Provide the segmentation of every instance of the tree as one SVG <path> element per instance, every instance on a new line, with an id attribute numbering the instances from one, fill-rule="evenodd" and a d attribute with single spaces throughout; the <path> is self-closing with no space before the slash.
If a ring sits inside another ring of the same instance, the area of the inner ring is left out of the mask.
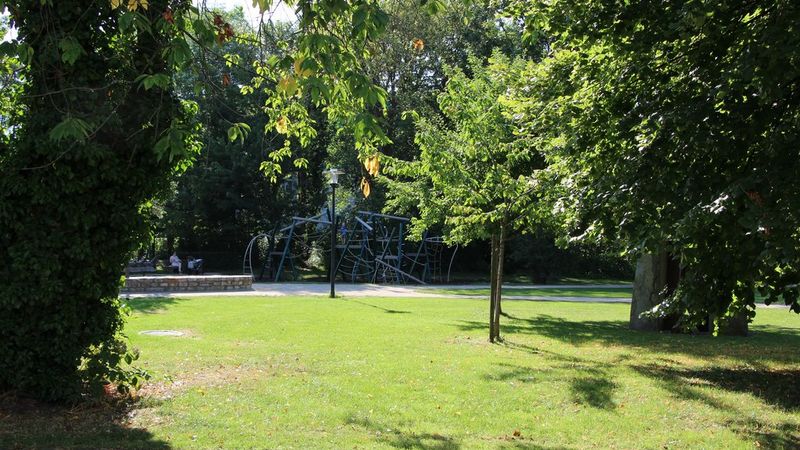
<path id="1" fill-rule="evenodd" d="M 203 68 L 202 64 L 192 64 L 191 41 L 213 54 L 215 45 L 236 38 L 231 24 L 185 1 L 145 0 L 84 2 L 75 0 L 18 0 L 5 2 L 19 35 L 3 52 L 19 56 L 26 82 L 20 96 L 26 115 L 3 119 L 13 121 L 11 137 L 0 144 L 0 280 L 0 387 L 51 400 L 75 400 L 90 386 L 100 391 L 103 382 L 136 383 L 141 374 L 122 369 L 136 356 L 128 352 L 119 336 L 123 324 L 118 297 L 122 269 L 130 252 L 144 240 L 149 230 L 146 213 L 156 195 L 164 191 L 174 174 L 186 168 L 198 148 L 193 120 L 197 104 L 178 100 L 170 77 L 185 67 Z M 375 118 L 364 110 L 382 103 L 386 95 L 361 73 L 361 60 L 368 55 L 365 44 L 382 32 L 387 17 L 373 0 L 301 0 L 295 3 L 300 19 L 298 48 L 257 63 L 248 91 L 258 89 L 267 94 L 264 107 L 270 129 L 287 136 L 283 146 L 271 150 L 265 169 L 276 178 L 282 161 L 292 156 L 290 137 L 305 145 L 313 135 L 312 120 L 302 101 L 307 98 L 342 125 L 354 127 L 357 145 L 365 152 L 385 139 Z M 245 137 L 248 127 L 235 123 L 229 132 L 233 140 Z M 257 0 L 262 12 L 273 2 Z M 294 163 L 300 168 L 308 163 L 299 157 Z"/>
<path id="2" fill-rule="evenodd" d="M 42 2 L 37 0 L 12 2 L 9 7 L 18 32 L 17 54 L 26 56 L 24 74 L 27 81 L 20 98 L 27 115 L 11 118 L 15 128 L 7 145 L 0 146 L 0 257 L 4 262 L 0 270 L 0 386 L 48 399 L 76 399 L 87 382 L 97 389 L 103 381 L 137 381 L 136 374 L 117 370 L 122 359 L 134 359 L 118 336 L 123 324 L 117 297 L 121 270 L 130 249 L 148 229 L 139 211 L 147 208 L 147 200 L 166 184 L 170 176 L 195 149 L 187 127 L 191 105 L 181 104 L 164 85 L 143 89 L 133 81 L 142 74 L 157 74 L 169 69 L 161 54 L 168 48 L 172 35 L 158 12 L 167 2 L 152 1 L 150 10 L 136 12 L 150 32 L 124 32 L 125 25 L 110 4 L 96 4 L 88 15 L 80 2 Z M 157 145 L 163 132 L 173 136 L 167 147 Z"/>
<path id="3" fill-rule="evenodd" d="M 617 239 L 630 254 L 670 252 L 679 262 L 682 276 L 674 292 L 652 311 L 659 315 L 678 314 L 684 326 L 695 326 L 711 318 L 717 331 L 738 314 L 755 315 L 756 291 L 765 296 L 765 303 L 783 302 L 799 313 L 800 189 L 795 181 L 800 170 L 797 127 L 800 122 L 800 79 L 797 75 L 800 41 L 794 30 L 800 18 L 800 7 L 795 2 L 776 0 L 765 2 L 671 2 L 655 4 L 556 1 L 518 4 L 518 14 L 553 36 L 551 55 L 541 65 L 531 66 L 525 82 L 508 100 L 524 133 L 538 142 L 550 165 L 542 178 L 568 239 Z"/>
<path id="4" fill-rule="evenodd" d="M 476 239 L 491 239 L 490 342 L 500 340 L 499 318 L 501 311 L 502 280 L 505 243 L 514 231 L 529 228 L 537 222 L 536 200 L 532 193 L 531 174 L 543 164 L 538 154 L 531 151 L 528 143 L 514 135 L 511 120 L 505 116 L 497 98 L 504 93 L 515 74 L 524 63 L 520 60 L 512 61 L 498 53 L 491 57 L 486 67 L 474 57 L 469 65 L 473 74 L 471 78 L 458 69 L 449 69 L 446 89 L 438 96 L 439 106 L 447 122 L 436 117 L 420 117 L 417 121 L 416 141 L 421 151 L 418 159 L 409 162 L 388 158 L 387 176 L 390 189 L 390 208 L 407 208 L 409 200 L 421 215 L 411 223 L 417 234 L 435 225 L 443 225 L 445 239 L 452 243 L 467 243 Z"/>

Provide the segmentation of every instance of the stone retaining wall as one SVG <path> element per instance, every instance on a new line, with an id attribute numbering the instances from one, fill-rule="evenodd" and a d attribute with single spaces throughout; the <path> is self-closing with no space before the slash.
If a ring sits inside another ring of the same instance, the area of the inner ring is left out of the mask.
<path id="1" fill-rule="evenodd" d="M 181 276 L 135 276 L 126 278 L 125 286 L 121 292 L 126 293 L 159 292 L 183 292 L 248 290 L 252 289 L 252 277 L 248 275 L 215 275 Z"/>

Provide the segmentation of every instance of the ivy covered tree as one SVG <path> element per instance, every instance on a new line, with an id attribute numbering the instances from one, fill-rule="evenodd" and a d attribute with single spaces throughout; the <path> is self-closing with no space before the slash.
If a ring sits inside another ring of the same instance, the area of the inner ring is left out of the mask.
<path id="1" fill-rule="evenodd" d="M 767 304 L 779 302 L 800 313 L 800 186 L 796 181 L 800 168 L 798 128 L 800 121 L 800 38 L 796 31 L 800 18 L 800 4 L 783 0 L 760 2 L 714 1 L 652 3 L 584 2 L 561 0 L 549 2 L 516 2 L 514 11 L 529 24 L 552 35 L 551 54 L 542 64 L 532 65 L 516 91 L 506 97 L 524 134 L 538 142 L 550 165 L 541 178 L 569 239 L 608 239 L 618 241 L 631 254 L 673 254 L 679 265 L 680 280 L 674 292 L 653 310 L 658 315 L 677 314 L 684 326 L 695 326 L 711 318 L 718 332 L 737 314 L 755 315 L 756 293 L 763 295 Z"/>
<path id="2" fill-rule="evenodd" d="M 82 2 L 43 2 L 38 0 L 7 3 L 18 32 L 16 52 L 23 60 L 26 83 L 19 99 L 26 116 L 9 118 L 15 124 L 8 143 L 0 146 L 0 260 L 0 350 L 0 385 L 51 400 L 75 399 L 87 383 L 96 388 L 104 381 L 137 383 L 136 374 L 117 370 L 122 359 L 133 359 L 118 336 L 123 324 L 117 299 L 121 269 L 132 246 L 148 231 L 140 212 L 197 147 L 191 140 L 189 122 L 193 108 L 172 96 L 166 83 L 146 89 L 134 81 L 143 74 L 157 74 L 170 70 L 163 56 L 175 35 L 161 15 L 167 2 L 152 1 L 149 10 L 128 11 L 121 15 L 110 4 L 96 3 L 89 14 Z M 165 134 L 170 137 L 166 145 L 157 145 Z"/>
<path id="3" fill-rule="evenodd" d="M 498 53 L 489 59 L 488 66 L 475 57 L 470 61 L 471 77 L 459 69 L 449 69 L 447 87 L 438 97 L 439 106 L 446 120 L 436 117 L 418 117 L 416 141 L 420 148 L 419 158 L 409 162 L 387 157 L 387 173 L 390 199 L 388 207 L 394 210 L 416 208 L 420 215 L 411 222 L 417 234 L 434 226 L 443 226 L 445 240 L 450 243 L 466 243 L 480 239 L 491 240 L 490 342 L 500 340 L 500 316 L 505 242 L 514 231 L 530 229 L 538 222 L 537 202 L 533 195 L 532 174 L 543 165 L 541 157 L 530 149 L 528 142 L 515 136 L 512 122 L 504 113 L 498 99 L 507 89 L 513 75 L 525 63 L 521 60 L 511 60 Z"/>
<path id="4" fill-rule="evenodd" d="M 11 122 L 9 139 L 0 141 L 0 288 L 0 387 L 51 400 L 74 400 L 89 388 L 100 389 L 104 382 L 136 384 L 140 375 L 122 368 L 135 357 L 119 338 L 123 323 L 118 296 L 122 269 L 130 252 L 138 246 L 148 232 L 147 213 L 152 198 L 166 188 L 174 174 L 186 168 L 198 148 L 193 119 L 197 104 L 177 99 L 171 77 L 184 67 L 203 68 L 192 62 L 191 41 L 213 52 L 214 46 L 236 38 L 232 25 L 185 0 L 76 1 L 17 0 L 4 2 L 18 31 L 18 37 L 0 50 L 19 59 L 25 83 L 19 97 L 25 115 L 2 119 Z M 292 141 L 306 144 L 313 135 L 313 122 L 304 102 L 307 98 L 330 118 L 353 130 L 360 151 L 367 152 L 385 139 L 376 118 L 365 109 L 384 104 L 385 92 L 374 86 L 361 70 L 367 42 L 382 33 L 387 18 L 374 0 L 301 0 L 293 2 L 299 17 L 297 47 L 258 62 L 244 91 L 259 90 L 265 94 L 263 109 L 268 127 L 287 138 L 270 150 L 264 169 L 276 179 L 283 161 L 292 158 Z M 230 138 L 240 139 L 249 128 L 236 122 L 229 130 Z M 264 12 L 272 5 L 269 0 L 255 2 Z M 300 168 L 308 162 L 299 156 L 293 162 Z M 223 76 L 220 85 L 231 81 Z"/>

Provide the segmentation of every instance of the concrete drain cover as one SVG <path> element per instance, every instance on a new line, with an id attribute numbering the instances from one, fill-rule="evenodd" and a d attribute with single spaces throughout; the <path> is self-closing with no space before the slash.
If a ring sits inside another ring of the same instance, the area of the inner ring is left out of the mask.
<path id="1" fill-rule="evenodd" d="M 183 332 L 172 330 L 147 330 L 146 331 L 142 331 L 138 334 L 146 335 L 157 336 L 183 336 L 184 334 Z"/>

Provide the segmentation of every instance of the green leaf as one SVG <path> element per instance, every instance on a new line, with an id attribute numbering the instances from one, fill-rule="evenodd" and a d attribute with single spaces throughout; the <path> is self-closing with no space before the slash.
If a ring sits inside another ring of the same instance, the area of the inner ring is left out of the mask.
<path id="1" fill-rule="evenodd" d="M 169 76 L 162 73 L 156 74 L 145 74 L 141 75 L 134 80 L 134 82 L 139 83 L 146 89 L 144 90 L 149 90 L 155 86 L 164 89 L 168 88 L 171 80 Z"/>
<path id="2" fill-rule="evenodd" d="M 65 139 L 73 139 L 77 141 L 84 141 L 89 136 L 90 128 L 89 124 L 85 121 L 81 119 L 72 117 L 67 117 L 52 129 L 49 134 L 49 138 L 55 142 L 59 142 Z"/>
<path id="3" fill-rule="evenodd" d="M 234 142 L 237 138 L 242 140 L 241 141 L 243 145 L 247 136 L 251 130 L 251 128 L 248 124 L 244 123 L 234 123 L 227 131 L 228 138 L 230 142 Z"/>
<path id="4" fill-rule="evenodd" d="M 59 41 L 59 47 L 61 51 L 61 57 L 62 61 L 72 66 L 82 55 L 86 55 L 87 54 L 75 37 L 71 36 L 67 36 Z"/>

